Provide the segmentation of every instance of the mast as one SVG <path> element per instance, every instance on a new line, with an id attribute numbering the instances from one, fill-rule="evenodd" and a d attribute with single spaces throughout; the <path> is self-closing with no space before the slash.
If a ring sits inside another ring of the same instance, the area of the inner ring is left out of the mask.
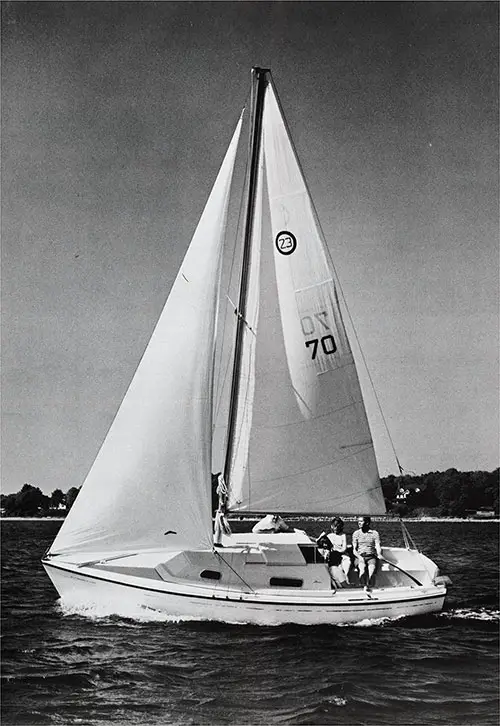
<path id="1" fill-rule="evenodd" d="M 252 71 L 252 99 L 250 141 L 249 150 L 250 157 L 249 164 L 249 176 L 244 229 L 242 266 L 239 298 L 237 311 L 237 321 L 235 350 L 229 408 L 229 414 L 224 474 L 225 483 L 230 485 L 229 476 L 231 463 L 235 442 L 235 429 L 243 348 L 243 339 L 246 322 L 246 314 L 248 290 L 249 265 L 253 227 L 258 174 L 258 168 L 261 144 L 264 96 L 270 70 L 254 67 Z"/>

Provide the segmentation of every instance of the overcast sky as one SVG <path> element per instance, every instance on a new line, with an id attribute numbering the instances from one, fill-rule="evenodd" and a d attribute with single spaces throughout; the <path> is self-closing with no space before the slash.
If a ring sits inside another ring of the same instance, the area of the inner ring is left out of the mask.
<path id="1" fill-rule="evenodd" d="M 128 385 L 175 276 L 248 93 L 251 65 L 270 66 L 399 458 L 405 469 L 419 473 L 450 468 L 491 470 L 498 466 L 498 7 L 495 3 L 178 2 L 2 3 L 2 183 L 3 390 L 2 491 L 17 491 L 26 481 L 47 492 L 81 485 Z M 377 418 L 372 425 L 382 475 L 398 472 Z"/>

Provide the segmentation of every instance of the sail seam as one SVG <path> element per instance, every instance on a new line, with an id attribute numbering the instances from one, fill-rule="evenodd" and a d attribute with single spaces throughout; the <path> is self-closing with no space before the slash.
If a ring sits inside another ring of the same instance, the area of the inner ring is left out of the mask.
<path id="1" fill-rule="evenodd" d="M 328 499 L 329 503 L 342 502 L 353 502 L 351 501 L 361 498 L 365 494 L 372 491 L 378 491 L 379 486 L 378 484 L 374 486 L 367 489 L 365 488 L 360 492 L 354 492 L 349 495 L 340 497 L 336 497 L 336 499 L 332 500 Z M 316 501 L 311 503 L 314 504 L 315 502 L 319 502 L 322 500 L 314 500 Z"/>
<path id="2" fill-rule="evenodd" d="M 326 371 L 321 372 L 323 373 L 341 371 L 347 368 L 351 367 L 355 367 L 355 363 L 353 358 L 349 362 L 345 363 L 345 364 L 330 368 Z M 275 373 L 279 373 L 281 368 L 275 367 L 269 367 L 268 371 L 269 375 Z M 351 356 L 352 358 L 352 353 Z"/>
<path id="3" fill-rule="evenodd" d="M 347 456 L 337 457 L 317 467 L 314 467 L 307 469 L 300 470 L 296 472 L 288 473 L 284 476 L 266 479 L 253 480 L 253 483 L 265 483 L 274 482 L 304 475 L 316 471 L 327 468 L 337 462 L 346 460 L 358 456 L 363 452 L 372 449 L 372 444 L 351 454 L 345 455 Z"/>
<path id="4" fill-rule="evenodd" d="M 305 287 L 295 289 L 295 293 L 298 293 L 313 289 L 329 283 L 333 283 L 334 281 L 332 277 L 326 279 L 313 284 L 309 285 Z"/>
<path id="5" fill-rule="evenodd" d="M 322 499 L 308 500 L 311 507 L 310 512 L 319 511 L 311 508 L 315 505 L 321 508 L 326 502 L 328 505 L 328 511 L 334 510 L 343 505 L 354 502 L 370 492 L 378 491 L 379 486 L 378 484 L 368 488 L 363 488 L 363 490 L 359 492 L 355 492 L 345 496 L 338 496 L 334 498 L 329 497 L 326 499 Z M 302 512 L 302 510 L 290 510 L 291 511 Z M 265 507 L 266 510 L 269 507 Z"/>
<path id="6" fill-rule="evenodd" d="M 306 190 L 305 188 L 298 191 L 284 194 L 273 195 L 269 194 L 269 199 L 274 201 L 292 197 L 302 196 L 306 196 L 307 198 L 307 188 Z"/>
<path id="7" fill-rule="evenodd" d="M 281 429 L 288 428 L 292 426 L 299 426 L 309 424 L 313 421 L 319 420 L 332 415 L 355 407 L 362 403 L 362 399 L 354 401 L 342 407 L 336 409 L 332 409 L 323 414 L 315 416 L 314 418 L 294 421 L 283 424 L 260 425 L 254 427 L 262 430 L 267 429 Z"/>

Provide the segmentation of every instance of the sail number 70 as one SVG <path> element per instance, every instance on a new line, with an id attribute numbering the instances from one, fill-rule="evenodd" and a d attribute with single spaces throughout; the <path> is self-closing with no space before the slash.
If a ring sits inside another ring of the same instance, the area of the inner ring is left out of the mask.
<path id="1" fill-rule="evenodd" d="M 334 339 L 332 335 L 327 335 L 319 339 L 312 339 L 305 342 L 306 347 L 312 346 L 312 361 L 316 358 L 319 342 L 321 346 L 324 353 L 328 355 L 333 354 L 337 350 L 336 345 Z"/>
<path id="2" fill-rule="evenodd" d="M 301 320 L 301 325 L 304 335 L 314 334 L 317 326 L 324 329 L 330 330 L 327 320 L 328 316 L 325 310 L 311 315 L 306 315 Z M 304 341 L 307 348 L 312 347 L 312 361 L 316 358 L 319 346 L 321 343 L 321 348 L 324 354 L 329 355 L 335 353 L 337 348 L 333 335 L 330 334 Z"/>

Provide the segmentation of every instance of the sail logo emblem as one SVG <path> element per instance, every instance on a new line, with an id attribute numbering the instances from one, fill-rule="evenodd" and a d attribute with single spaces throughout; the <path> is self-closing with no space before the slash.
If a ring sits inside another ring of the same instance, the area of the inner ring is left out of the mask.
<path id="1" fill-rule="evenodd" d="M 287 231 L 280 231 L 276 237 L 276 245 L 277 249 L 280 253 L 284 255 L 288 255 L 292 254 L 295 250 L 297 246 L 297 241 L 294 235 Z"/>

